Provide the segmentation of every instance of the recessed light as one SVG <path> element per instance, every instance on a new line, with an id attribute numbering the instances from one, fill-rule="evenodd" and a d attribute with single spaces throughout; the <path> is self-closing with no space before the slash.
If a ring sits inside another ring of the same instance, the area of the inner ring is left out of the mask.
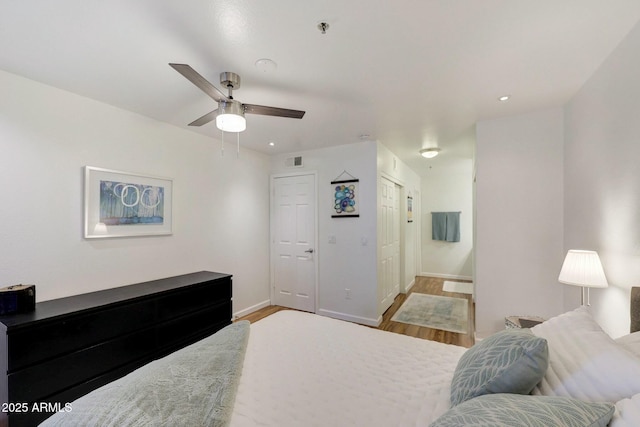
<path id="1" fill-rule="evenodd" d="M 267 144 L 272 147 L 275 146 L 275 142 L 271 141 Z"/>
<path id="2" fill-rule="evenodd" d="M 498 98 L 499 101 L 504 102 L 509 100 L 510 99 L 510 95 L 503 95 Z"/>

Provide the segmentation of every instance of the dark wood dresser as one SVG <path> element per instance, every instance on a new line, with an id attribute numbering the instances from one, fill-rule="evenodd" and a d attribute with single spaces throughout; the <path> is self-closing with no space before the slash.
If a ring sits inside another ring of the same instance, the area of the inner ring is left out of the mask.
<path id="1" fill-rule="evenodd" d="M 151 361 L 208 336 L 231 323 L 232 280 L 230 275 L 204 271 L 38 303 L 32 313 L 0 316 L 0 426 L 34 426 L 58 410 L 65 410 L 65 405 L 88 392 L 116 379 Z"/>

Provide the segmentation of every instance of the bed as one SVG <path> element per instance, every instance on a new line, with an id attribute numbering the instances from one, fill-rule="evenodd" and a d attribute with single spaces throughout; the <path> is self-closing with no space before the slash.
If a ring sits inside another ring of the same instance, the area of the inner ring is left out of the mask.
<path id="1" fill-rule="evenodd" d="M 241 427 L 256 426 L 423 426 L 485 425 L 489 426 L 544 425 L 632 427 L 640 425 L 640 334 L 637 322 L 632 325 L 632 333 L 615 340 L 606 335 L 593 319 L 587 307 L 581 307 L 526 330 L 503 330 L 469 349 L 410 337 L 307 313 L 283 310 L 251 325 L 246 322 L 237 322 L 209 337 L 150 364 L 69 404 L 69 411 L 62 410 L 44 422 L 41 426 L 100 426 L 203 425 Z M 634 288 L 633 294 L 636 299 L 640 288 Z"/>

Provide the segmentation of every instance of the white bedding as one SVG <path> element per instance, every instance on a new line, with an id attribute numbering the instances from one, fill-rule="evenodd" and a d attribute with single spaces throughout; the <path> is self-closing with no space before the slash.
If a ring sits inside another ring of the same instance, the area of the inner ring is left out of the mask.
<path id="1" fill-rule="evenodd" d="M 382 331 L 316 315 L 292 311 L 281 311 L 251 325 L 250 337 L 231 422 L 231 427 L 276 426 L 280 427 L 295 426 L 427 426 L 450 407 L 450 383 L 458 360 L 466 349 L 459 347 Z"/>
<path id="2" fill-rule="evenodd" d="M 286 427 L 291 426 L 427 426 L 450 408 L 451 383 L 457 364 L 467 349 L 383 331 L 307 313 L 283 310 L 249 326 L 244 322 L 232 325 L 212 336 L 143 367 L 72 402 L 73 412 L 56 414 L 44 423 L 103 427 L 109 425 L 152 426 L 203 425 L 241 427 L 268 426 Z M 583 400 L 573 413 L 583 418 L 589 411 L 582 408 L 585 401 L 615 403 L 616 409 L 609 427 L 640 427 L 640 357 L 634 353 L 638 335 L 612 340 L 597 324 L 586 307 L 582 307 L 556 317 L 531 329 L 535 335 L 546 339 L 549 349 L 549 366 L 533 394 L 570 397 Z M 493 406 L 484 407 L 473 398 L 449 412 L 448 418 L 454 425 L 440 420 L 439 424 L 462 426 L 459 416 L 476 426 L 479 406 L 491 421 L 504 416 L 504 411 L 493 411 Z M 494 353 L 498 365 L 505 360 L 501 352 L 509 346 L 498 345 L 483 349 Z M 455 411 L 468 403 L 474 408 L 471 414 Z M 482 374 L 480 381 L 495 381 Z M 235 404 L 231 407 L 236 386 Z M 492 368 L 486 372 L 499 372 Z"/>
<path id="3" fill-rule="evenodd" d="M 592 317 L 588 307 L 582 307 L 555 317 L 531 329 L 534 334 L 547 340 L 549 347 L 550 364 L 546 374 L 532 394 L 567 396 L 591 402 L 607 401 L 613 403 L 640 393 L 640 358 L 633 354 L 607 335 Z"/>
<path id="4" fill-rule="evenodd" d="M 640 424 L 640 393 L 630 398 L 626 398 L 617 402 L 616 405 L 616 410 L 613 418 L 609 426 L 612 427 L 638 427 Z"/>
<path id="5" fill-rule="evenodd" d="M 615 341 L 623 347 L 632 353 L 640 357 L 640 331 L 617 338 Z"/>

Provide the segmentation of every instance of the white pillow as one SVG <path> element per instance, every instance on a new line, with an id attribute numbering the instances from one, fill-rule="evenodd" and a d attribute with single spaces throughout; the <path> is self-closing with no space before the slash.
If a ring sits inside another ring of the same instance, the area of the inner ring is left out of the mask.
<path id="1" fill-rule="evenodd" d="M 566 396 L 593 402 L 609 401 L 613 403 L 640 393 L 640 357 L 634 355 L 617 343 L 603 331 L 593 318 L 587 307 L 583 306 L 575 310 L 553 318 L 530 329 L 534 334 L 547 340 L 549 349 L 549 367 L 545 375 L 531 394 Z"/>
<path id="2" fill-rule="evenodd" d="M 616 339 L 615 341 L 622 346 L 636 355 L 640 357 L 640 331 L 633 333 L 629 334 Z"/>
<path id="3" fill-rule="evenodd" d="M 640 393 L 632 397 L 617 402 L 615 412 L 610 424 L 609 427 L 635 427 L 640 426 Z"/>

